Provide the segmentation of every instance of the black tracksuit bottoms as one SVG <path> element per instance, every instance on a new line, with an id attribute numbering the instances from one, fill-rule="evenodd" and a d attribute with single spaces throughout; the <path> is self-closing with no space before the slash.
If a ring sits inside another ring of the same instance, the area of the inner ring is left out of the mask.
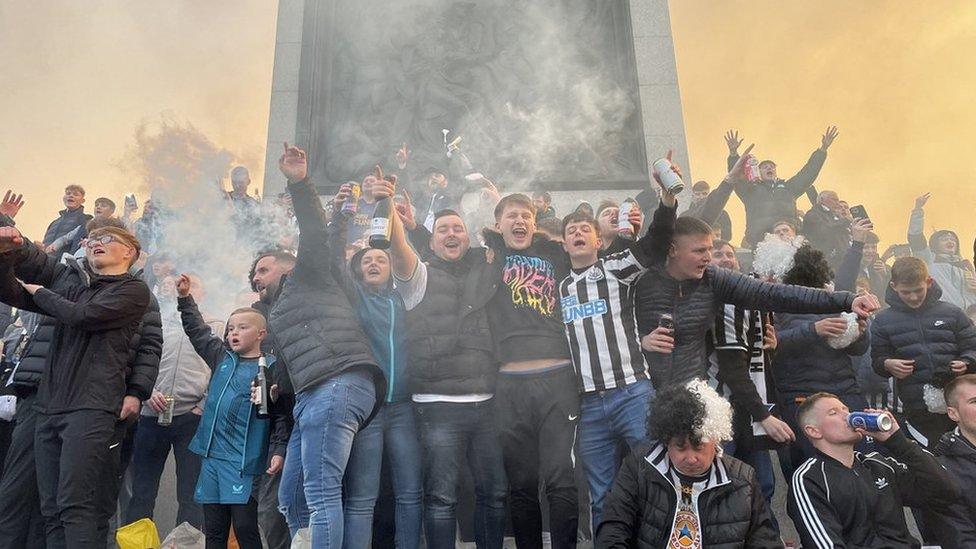
<path id="1" fill-rule="evenodd" d="M 539 549 L 543 548 L 542 531 L 542 515 L 539 499 L 541 479 L 549 506 L 549 529 L 553 549 L 576 548 L 579 515 L 577 487 L 574 476 L 574 449 L 580 412 L 578 386 L 574 369 L 568 362 L 566 366 L 535 372 L 518 373 L 500 372 L 497 379 L 495 405 L 498 430 L 510 487 L 510 510 L 518 549 Z"/>
<path id="2" fill-rule="evenodd" d="M 116 416 L 110 412 L 95 410 L 79 410 L 53 414 L 38 413 L 34 445 L 37 478 L 41 509 L 46 525 L 47 549 L 73 549 L 104 548 L 106 541 L 99 533 L 99 525 L 104 519 L 104 494 L 98 489 L 105 478 L 104 472 L 111 457 L 111 447 L 116 430 Z"/>
<path id="3" fill-rule="evenodd" d="M 18 399 L 14 428 L 12 434 L 10 447 L 3 465 L 3 473 L 0 479 L 0 549 L 45 549 L 44 523 L 40 510 L 34 452 L 34 439 L 38 414 L 33 405 L 36 396 L 32 393 L 28 396 Z"/>

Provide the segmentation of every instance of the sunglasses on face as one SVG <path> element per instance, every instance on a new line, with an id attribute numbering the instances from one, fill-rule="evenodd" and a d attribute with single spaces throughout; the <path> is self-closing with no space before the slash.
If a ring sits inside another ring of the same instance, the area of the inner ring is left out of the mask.
<path id="1" fill-rule="evenodd" d="M 89 238 L 86 243 L 85 246 L 90 249 L 94 247 L 97 244 L 101 244 L 103 247 L 107 245 L 112 242 L 117 242 L 121 243 L 123 242 L 113 236 L 109 235 L 105 235 L 97 238 Z"/>

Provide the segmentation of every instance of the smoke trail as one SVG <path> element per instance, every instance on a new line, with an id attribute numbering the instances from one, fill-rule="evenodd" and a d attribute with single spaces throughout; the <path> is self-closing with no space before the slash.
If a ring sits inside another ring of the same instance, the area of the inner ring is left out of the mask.
<path id="1" fill-rule="evenodd" d="M 136 128 L 135 141 L 119 164 L 124 173 L 137 181 L 140 198 L 149 198 L 158 213 L 157 241 L 141 243 L 150 252 L 163 251 L 173 256 L 177 271 L 196 273 L 204 280 L 207 296 L 204 306 L 210 312 L 225 318 L 234 307 L 237 295 L 248 287 L 246 276 L 255 253 L 275 245 L 287 231 L 263 210 L 255 213 L 265 222 L 243 226 L 237 221 L 221 182 L 237 158 L 234 153 L 216 144 L 189 122 L 180 122 L 171 115 L 165 114 L 155 121 L 145 121 Z"/>

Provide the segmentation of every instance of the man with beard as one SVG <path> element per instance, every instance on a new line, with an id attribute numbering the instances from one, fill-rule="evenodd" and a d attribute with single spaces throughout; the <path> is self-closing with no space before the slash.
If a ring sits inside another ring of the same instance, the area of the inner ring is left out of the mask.
<path id="1" fill-rule="evenodd" d="M 326 212 L 308 176 L 305 151 L 286 144 L 278 166 L 287 179 L 299 226 L 299 248 L 294 269 L 280 280 L 277 293 L 273 295 L 269 325 L 274 333 L 279 358 L 283 359 L 295 391 L 294 425 L 287 452 L 279 493 L 279 502 L 292 533 L 309 524 L 313 548 L 340 547 L 343 539 L 342 481 L 355 435 L 377 414 L 386 390 L 386 380 L 372 353 L 355 311 L 338 280 L 340 267 L 329 250 L 344 243 L 335 241 L 335 232 L 326 223 Z"/>
<path id="2" fill-rule="evenodd" d="M 282 277 L 292 272 L 296 263 L 296 256 L 286 251 L 274 250 L 259 255 L 253 264 L 249 276 L 252 288 L 259 296 L 259 300 L 250 306 L 269 318 L 274 299 L 280 289 Z M 264 533 L 270 549 L 286 549 L 290 546 L 291 538 L 285 517 L 278 509 L 279 500 L 278 496 L 282 475 L 276 474 L 263 475 L 258 482 L 258 519 L 261 529 Z M 278 386 L 278 399 L 283 409 L 294 407 L 294 392 L 287 375 L 282 375 L 285 386 Z M 261 343 L 262 353 L 275 356 L 284 364 L 276 344 L 275 333 L 269 324 L 267 335 Z M 275 456 L 285 456 L 287 443 L 277 432 L 273 432 L 268 454 Z M 290 432 L 294 418 L 288 417 L 286 421 Z M 286 374 L 286 370 L 282 369 L 278 373 Z"/>
<path id="3" fill-rule="evenodd" d="M 495 392 L 498 363 L 494 356 L 489 328 L 487 306 L 498 285 L 486 275 L 489 269 L 483 248 L 470 248 L 470 238 L 461 216 L 453 210 L 440 210 L 434 214 L 428 246 L 433 254 L 423 263 L 407 241 L 404 228 L 415 230 L 417 225 L 413 212 L 407 203 L 398 206 L 391 236 L 391 253 L 397 286 L 407 311 L 408 349 L 411 359 L 408 390 L 412 395 L 421 445 L 424 480 L 424 525 L 428 548 L 445 549 L 455 547 L 458 482 L 462 467 L 469 466 L 475 482 L 475 538 L 479 548 L 498 549 L 502 547 L 506 517 L 505 505 L 507 482 L 495 419 L 497 412 Z M 392 182 L 382 183 L 387 195 L 392 195 Z"/>

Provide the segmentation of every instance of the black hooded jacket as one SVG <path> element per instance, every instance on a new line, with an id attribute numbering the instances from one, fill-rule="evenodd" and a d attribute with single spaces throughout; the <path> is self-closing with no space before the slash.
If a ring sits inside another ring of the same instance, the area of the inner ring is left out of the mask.
<path id="1" fill-rule="evenodd" d="M 921 307 L 915 310 L 907 306 L 890 286 L 886 298 L 890 307 L 878 314 L 871 328 L 872 350 L 872 365 L 876 373 L 887 378 L 892 376 L 884 367 L 884 361 L 889 358 L 915 360 L 914 371 L 906 379 L 896 380 L 896 388 L 906 410 L 927 410 L 924 400 L 924 385 L 934 381 L 947 381 L 949 374 L 948 364 L 955 359 L 968 362 L 970 374 L 976 370 L 976 329 L 971 321 L 961 309 L 941 300 L 942 290 L 934 281 Z"/>
<path id="2" fill-rule="evenodd" d="M 57 413 L 88 409 L 117 413 L 125 395 L 134 392 L 141 398 L 149 398 L 156 376 L 142 370 L 137 374 L 129 370 L 132 340 L 138 332 L 151 300 L 149 289 L 143 281 L 129 273 L 111 276 L 95 274 L 87 265 L 70 259 L 64 264 L 45 254 L 33 244 L 26 243 L 19 249 L 0 255 L 0 287 L 12 306 L 53 317 L 55 321 L 49 352 L 38 390 L 37 407 L 43 413 Z M 25 290 L 16 291 L 17 277 L 27 283 L 44 286 L 32 296 Z M 127 388 L 127 380 L 135 374 L 144 390 Z"/>
<path id="3" fill-rule="evenodd" d="M 336 236 L 341 232 L 327 226 L 324 209 L 311 183 L 307 180 L 288 184 L 300 230 L 300 238 L 296 266 L 290 274 L 283 276 L 269 316 L 269 323 L 279 355 L 284 360 L 296 394 L 353 368 L 363 368 L 372 374 L 376 388 L 376 405 L 370 418 L 380 409 L 386 389 L 385 377 L 373 356 L 357 315 L 339 281 L 344 267 L 329 250 L 333 246 L 345 246 Z"/>

